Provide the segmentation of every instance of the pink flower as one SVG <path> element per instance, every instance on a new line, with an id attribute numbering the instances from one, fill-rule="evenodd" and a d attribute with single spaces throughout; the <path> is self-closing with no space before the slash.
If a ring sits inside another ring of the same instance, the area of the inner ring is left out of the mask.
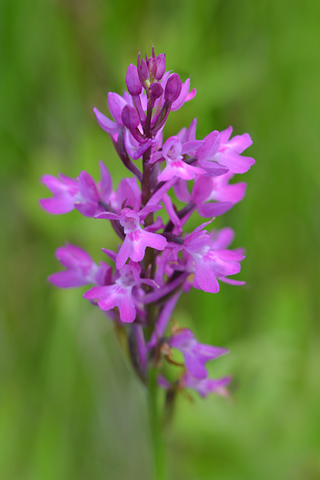
<path id="1" fill-rule="evenodd" d="M 92 217 L 102 209 L 99 204 L 100 200 L 104 202 L 108 200 L 111 193 L 112 183 L 111 177 L 103 162 L 100 162 L 101 180 L 97 185 L 87 172 L 82 171 L 77 179 L 73 179 L 60 174 L 60 179 L 54 177 L 50 175 L 45 175 L 41 180 L 53 194 L 53 198 L 41 199 L 40 202 L 41 206 L 47 211 L 52 214 L 61 214 L 70 212 L 75 208 L 87 217 Z"/>
<path id="2" fill-rule="evenodd" d="M 228 353 L 227 349 L 199 343 L 194 337 L 194 335 L 189 329 L 182 329 L 173 335 L 168 342 L 170 347 L 180 350 L 184 357 L 186 370 L 191 375 L 197 378 L 202 378 L 207 377 L 208 373 L 205 367 L 207 361 L 217 358 L 223 354 Z"/>
<path id="3" fill-rule="evenodd" d="M 216 175 L 220 175 L 219 170 L 224 167 L 235 173 L 246 173 L 255 162 L 255 161 L 252 157 L 241 156 L 241 153 L 251 145 L 252 141 L 249 134 L 246 133 L 242 135 L 236 136 L 229 140 L 229 138 L 232 132 L 232 126 L 220 133 L 217 130 L 212 132 L 204 138 L 205 144 L 197 153 L 198 164 L 210 174 Z"/>
<path id="4" fill-rule="evenodd" d="M 120 215 L 109 212 L 100 213 L 96 218 L 106 218 L 112 220 L 118 220 L 124 229 L 125 238 L 117 256 L 116 265 L 118 270 L 123 267 L 123 266 L 130 257 L 134 262 L 138 262 L 142 260 L 144 256 L 146 247 L 150 247 L 159 250 L 163 250 L 167 243 L 166 239 L 161 235 L 142 229 L 140 225 L 140 219 L 146 217 L 149 212 L 158 210 L 160 207 L 151 205 L 150 207 L 146 207 L 137 213 L 133 210 L 127 207 L 123 208 Z"/>
<path id="5" fill-rule="evenodd" d="M 124 204 L 128 207 L 131 207 L 134 211 L 138 211 L 140 209 L 141 201 L 141 192 L 135 177 L 129 178 L 123 178 L 120 182 L 118 186 L 116 191 L 111 193 L 108 204 L 109 204 L 111 210 L 120 214 Z"/>
<path id="6" fill-rule="evenodd" d="M 183 160 L 183 155 L 195 150 L 201 146 L 203 142 L 197 141 L 187 142 L 182 144 L 177 136 L 170 137 L 163 145 L 162 151 L 156 152 L 151 159 L 151 164 L 162 159 L 162 158 L 166 160 L 166 167 L 160 174 L 158 178 L 159 181 L 166 181 L 171 179 L 176 176 L 186 180 L 191 180 L 197 175 L 206 173 L 202 168 L 190 165 Z"/>
<path id="7" fill-rule="evenodd" d="M 240 261 L 245 258 L 241 252 L 224 249 L 215 249 L 210 243 L 210 237 L 205 230 L 201 230 L 205 224 L 198 226 L 191 234 L 186 236 L 183 248 L 186 253 L 187 267 L 189 271 L 194 273 L 193 287 L 201 289 L 207 292 L 216 293 L 219 291 L 219 286 L 218 279 L 225 279 L 226 276 L 233 275 L 240 271 Z"/>
<path id="8" fill-rule="evenodd" d="M 236 136 L 229 140 L 232 130 L 231 126 L 221 132 L 215 130 L 211 132 L 203 139 L 204 143 L 194 154 L 197 160 L 199 166 L 206 170 L 207 174 L 215 176 L 219 176 L 225 174 L 229 170 L 234 173 L 245 173 L 256 161 L 250 157 L 241 156 L 241 153 L 251 145 L 252 141 L 250 135 L 246 133 L 242 135 Z M 178 135 L 181 141 L 192 141 L 196 139 L 196 126 L 197 122 L 195 118 L 191 123 L 188 129 L 183 129 Z"/>
<path id="9" fill-rule="evenodd" d="M 227 211 L 231 209 L 235 203 L 239 202 L 244 197 L 246 188 L 246 182 L 241 182 L 233 184 L 229 184 L 229 180 L 234 176 L 230 170 L 228 173 L 218 176 L 209 176 L 205 175 L 197 176 L 190 194 L 186 180 L 180 179 L 174 184 L 174 190 L 177 197 L 180 201 L 187 202 L 192 205 L 193 203 L 193 209 L 190 210 L 190 214 L 197 208 L 199 215 L 206 218 L 210 218 L 222 215 Z M 184 224 L 187 219 L 188 217 L 184 219 Z"/>
<path id="10" fill-rule="evenodd" d="M 140 273 L 141 269 L 139 265 L 132 262 L 129 264 L 125 265 L 119 270 L 117 279 L 116 279 L 114 284 L 101 287 L 93 287 L 82 296 L 85 298 L 91 300 L 98 300 L 98 305 L 101 310 L 109 310 L 118 307 L 121 321 L 130 323 L 134 321 L 136 317 L 136 301 L 134 297 L 133 288 L 138 286 L 143 282 L 148 284 L 148 280 L 140 280 Z"/>
<path id="11" fill-rule="evenodd" d="M 52 214 L 60 214 L 67 213 L 71 211 L 75 208 L 74 204 L 76 196 L 79 195 L 79 190 L 78 181 L 61 174 L 59 174 L 60 179 L 57 178 L 51 175 L 44 175 L 41 180 L 54 195 L 52 198 L 45 199 L 41 199 L 40 202 L 41 206 L 48 212 Z"/>
<path id="12" fill-rule="evenodd" d="M 109 283 L 111 275 L 111 267 L 104 262 L 100 262 L 100 266 L 95 263 L 87 252 L 79 247 L 71 244 L 67 244 L 63 247 L 59 247 L 56 251 L 56 257 L 67 270 L 59 272 L 53 274 L 48 277 L 48 280 L 55 285 L 61 288 L 68 288 L 91 284 L 102 285 Z"/>
<path id="13" fill-rule="evenodd" d="M 198 392 L 202 397 L 206 397 L 210 393 L 215 393 L 222 396 L 227 396 L 228 394 L 226 387 L 232 379 L 231 377 L 224 377 L 219 379 L 203 378 L 197 378 L 188 373 L 186 373 L 183 378 L 181 382 L 184 387 L 192 389 Z"/>

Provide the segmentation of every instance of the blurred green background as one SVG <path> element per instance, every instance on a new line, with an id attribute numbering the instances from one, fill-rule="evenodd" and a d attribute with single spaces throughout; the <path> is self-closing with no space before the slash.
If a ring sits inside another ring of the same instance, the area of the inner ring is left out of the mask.
<path id="1" fill-rule="evenodd" d="M 212 396 L 192 402 L 179 398 L 175 420 L 167 434 L 169 479 L 182 480 L 316 480 L 320 478 L 320 442 L 319 237 L 320 177 L 319 116 L 320 106 L 319 79 L 320 3 L 283 0 L 120 1 L 96 0 L 0 0 L 1 73 L 0 78 L 1 211 L 0 394 L 0 478 L 6 480 L 147 480 L 152 479 L 145 395 L 120 353 L 109 321 L 82 298 L 83 289 L 62 291 L 49 285 L 45 277 L 60 268 L 53 251 L 68 240 L 88 250 L 96 261 L 104 259 L 100 247 L 114 248 L 117 240 L 103 222 L 94 222 L 74 212 L 64 216 L 51 216 L 39 208 L 38 199 L 49 195 L 39 178 L 44 174 L 61 172 L 75 178 L 83 168 L 98 179 L 98 160 L 103 159 L 117 181 L 126 174 L 113 150 L 108 136 L 97 125 L 91 109 L 96 106 L 107 115 L 106 91 L 123 92 L 127 64 L 136 62 L 137 52 L 167 52 L 167 67 L 192 81 L 198 92 L 196 98 L 171 115 L 166 132 L 171 135 L 198 117 L 198 138 L 233 124 L 235 134 L 249 132 L 255 142 L 248 152 L 258 163 L 240 179 L 248 182 L 246 199 L 217 221 L 216 226 L 232 225 L 236 232 L 235 247 L 245 246 L 247 254 L 240 278 L 247 280 L 247 287 L 222 286 L 218 296 L 195 291 L 181 298 L 175 318 L 195 331 L 199 341 L 230 348 L 232 353 L 212 365 L 212 376 L 234 375 L 232 400 Z"/>

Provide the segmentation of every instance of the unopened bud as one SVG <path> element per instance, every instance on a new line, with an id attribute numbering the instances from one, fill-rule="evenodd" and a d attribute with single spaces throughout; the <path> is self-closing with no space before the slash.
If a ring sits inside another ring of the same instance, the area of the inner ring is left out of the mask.
<path id="1" fill-rule="evenodd" d="M 126 79 L 126 83 L 128 91 L 132 96 L 138 95 L 142 92 L 142 87 L 139 78 L 137 68 L 134 64 L 130 64 L 127 70 Z"/>
<path id="2" fill-rule="evenodd" d="M 134 108 L 128 105 L 127 105 L 123 108 L 121 116 L 123 124 L 127 127 L 130 131 L 135 129 L 139 124 L 139 118 L 138 114 Z"/>
<path id="3" fill-rule="evenodd" d="M 154 79 L 156 75 L 157 69 L 157 62 L 155 58 L 151 57 L 148 60 L 148 68 L 150 75 L 150 79 Z"/>
<path id="4" fill-rule="evenodd" d="M 182 84 L 180 78 L 178 74 L 174 73 L 169 78 L 166 84 L 165 91 L 165 100 L 169 101 L 171 103 L 175 101 L 179 96 L 181 91 Z"/>
<path id="5" fill-rule="evenodd" d="M 161 96 L 163 92 L 163 89 L 160 83 L 152 83 L 149 88 L 150 88 L 150 93 L 152 98 L 155 100 Z"/>
<path id="6" fill-rule="evenodd" d="M 141 76 L 144 81 L 148 79 L 149 77 L 149 72 L 146 61 L 143 59 L 142 58 L 139 65 L 138 63 L 138 66 L 139 72 Z"/>
<path id="7" fill-rule="evenodd" d="M 163 76 L 165 72 L 166 64 L 166 56 L 165 54 L 161 54 L 156 57 L 157 65 L 157 70 L 156 72 L 155 79 L 160 80 Z"/>

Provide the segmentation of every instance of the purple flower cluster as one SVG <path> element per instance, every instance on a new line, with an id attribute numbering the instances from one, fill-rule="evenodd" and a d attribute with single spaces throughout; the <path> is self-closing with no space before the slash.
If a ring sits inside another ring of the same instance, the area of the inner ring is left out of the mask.
<path id="1" fill-rule="evenodd" d="M 178 74 L 167 71 L 165 54 L 155 55 L 153 49 L 151 58 L 138 58 L 137 66 L 130 64 L 126 76 L 127 91 L 121 96 L 113 92 L 108 93 L 108 105 L 112 120 L 95 108 L 94 112 L 101 128 L 109 134 L 116 152 L 123 164 L 131 173 L 131 177 L 122 179 L 117 188 L 113 189 L 111 176 L 104 164 L 100 162 L 101 179 L 98 183 L 84 170 L 76 180 L 62 175 L 57 178 L 46 174 L 42 180 L 54 196 L 41 200 L 42 207 L 51 214 L 61 214 L 76 209 L 85 216 L 109 221 L 121 241 L 117 251 L 102 249 L 111 260 L 112 266 L 102 262 L 96 264 L 87 252 L 71 244 L 58 248 L 56 257 L 66 269 L 50 276 L 49 281 L 61 288 L 89 285 L 93 286 L 82 296 L 108 314 L 126 333 L 132 362 L 142 380 L 146 379 L 149 365 L 158 369 L 158 383 L 171 392 L 191 388 L 204 397 L 211 392 L 225 395 L 230 378 L 210 379 L 205 364 L 228 350 L 199 343 L 190 330 L 174 327 L 168 328 L 173 311 L 182 292 L 194 288 L 212 293 L 219 292 L 219 281 L 241 286 L 245 283 L 230 277 L 240 272 L 240 262 L 244 257 L 242 249 L 229 249 L 234 236 L 232 229 L 207 230 L 213 219 L 229 210 L 244 197 L 246 186 L 245 182 L 229 183 L 235 174 L 246 173 L 255 162 L 253 158 L 241 155 L 253 142 L 248 134 L 231 137 L 232 127 L 222 131 L 214 130 L 202 139 L 196 139 L 196 118 L 189 126 L 164 141 L 163 130 L 170 112 L 179 109 L 196 95 L 196 89 L 190 90 L 190 78 L 182 83 Z M 186 231 L 186 223 L 194 211 L 207 220 L 192 231 Z M 175 378 L 170 378 L 168 364 L 177 366 L 178 373 Z M 184 361 L 179 363 L 174 360 L 174 350 L 180 351 Z M 178 209 L 177 203 L 185 205 Z"/>

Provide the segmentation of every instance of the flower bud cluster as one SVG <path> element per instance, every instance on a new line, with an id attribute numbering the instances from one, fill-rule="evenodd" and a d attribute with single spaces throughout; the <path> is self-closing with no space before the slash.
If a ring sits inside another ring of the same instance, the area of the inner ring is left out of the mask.
<path id="1" fill-rule="evenodd" d="M 190 78 L 183 83 L 178 74 L 167 71 L 165 54 L 155 56 L 153 48 L 151 57 L 143 59 L 139 53 L 137 65 L 129 64 L 126 76 L 127 91 L 122 96 L 113 92 L 108 93 L 108 104 L 112 120 L 95 108 L 94 112 L 99 125 L 110 137 L 118 156 L 131 175 L 122 179 L 117 188 L 113 187 L 111 176 L 104 164 L 100 162 L 101 179 L 98 183 L 84 170 L 76 180 L 62 175 L 57 178 L 46 174 L 42 180 L 54 196 L 40 201 L 43 208 L 53 214 L 61 214 L 76 209 L 85 216 L 110 221 L 119 241 L 117 252 L 101 248 L 111 261 L 112 266 L 102 261 L 98 266 L 86 251 L 73 245 L 57 248 L 56 257 L 66 269 L 50 276 L 49 281 L 61 288 L 89 285 L 93 286 L 82 296 L 103 311 L 125 332 L 133 365 L 142 381 L 146 381 L 149 365 L 158 369 L 160 385 L 171 393 L 191 388 L 204 397 L 211 392 L 225 395 L 230 378 L 210 379 L 205 363 L 223 354 L 228 350 L 199 343 L 190 330 L 172 326 L 171 317 L 181 294 L 194 288 L 211 293 L 219 292 L 219 281 L 242 286 L 245 282 L 230 278 L 240 272 L 240 262 L 244 257 L 242 249 L 230 249 L 234 234 L 231 228 L 207 231 L 213 219 L 229 210 L 244 197 L 246 186 L 245 182 L 229 183 L 234 175 L 247 172 L 255 162 L 252 158 L 241 155 L 253 142 L 248 134 L 231 137 L 231 126 L 221 132 L 214 130 L 202 139 L 196 139 L 196 118 L 190 125 L 164 141 L 163 130 L 169 113 L 179 109 L 196 95 L 196 89 L 190 90 Z M 206 220 L 191 232 L 186 230 L 186 222 L 195 211 Z M 183 363 L 175 360 L 175 349 L 181 352 Z M 172 371 L 169 365 L 176 366 L 176 377 L 171 379 Z M 177 203 L 185 205 L 178 209 Z"/>

